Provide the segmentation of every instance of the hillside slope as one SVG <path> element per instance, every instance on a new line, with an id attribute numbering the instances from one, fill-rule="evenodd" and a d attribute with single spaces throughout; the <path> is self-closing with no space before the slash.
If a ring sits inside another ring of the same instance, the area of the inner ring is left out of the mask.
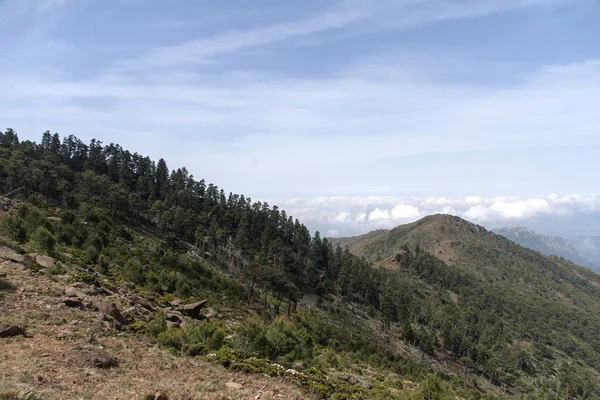
<path id="1" fill-rule="evenodd" d="M 586 365 L 585 370 L 597 382 L 600 369 L 600 277 L 588 269 L 555 257 L 550 257 L 520 246 L 499 235 L 457 217 L 445 215 L 432 215 L 413 223 L 351 239 L 331 239 L 335 244 L 346 245 L 351 252 L 399 274 L 396 283 L 387 287 L 390 319 L 401 321 L 407 317 L 402 308 L 406 301 L 407 282 L 410 277 L 418 278 L 424 293 L 429 293 L 428 303 L 417 313 L 427 326 L 436 325 L 438 331 L 430 340 L 435 342 L 445 335 L 450 336 L 442 347 L 457 352 L 465 345 L 470 347 L 467 358 L 471 360 L 482 344 L 508 337 L 506 357 L 515 357 L 518 364 L 528 357 L 532 371 L 542 367 L 555 371 L 572 363 Z M 474 331 L 452 346 L 452 327 L 445 328 L 446 318 L 438 312 L 446 312 L 463 321 L 466 331 Z M 494 340 L 495 330 L 504 332 Z M 488 357 L 479 353 L 476 357 Z M 511 351 L 522 354 L 516 356 Z"/>
<path id="2" fill-rule="evenodd" d="M 48 274 L 43 270 L 38 272 L 15 260 L 25 260 L 21 255 L 5 247 L 0 247 L 0 332 L 2 326 L 18 326 L 24 328 L 25 334 L 9 338 L 0 336 L 2 363 L 0 370 L 0 397 L 12 391 L 24 393 L 31 392 L 43 399 L 140 399 L 160 393 L 171 399 L 277 399 L 310 399 L 314 397 L 301 392 L 300 388 L 282 379 L 268 378 L 230 371 L 222 366 L 197 358 L 181 358 L 157 346 L 149 337 L 115 328 L 110 317 L 97 309 L 66 306 L 65 293 L 76 290 L 92 294 L 92 286 L 77 280 L 79 276 L 75 270 L 67 269 L 60 275 Z M 112 288 L 116 291 L 108 295 L 98 290 L 93 301 L 141 306 L 138 296 L 127 288 Z M 148 300 L 143 306 L 162 307 Z"/>

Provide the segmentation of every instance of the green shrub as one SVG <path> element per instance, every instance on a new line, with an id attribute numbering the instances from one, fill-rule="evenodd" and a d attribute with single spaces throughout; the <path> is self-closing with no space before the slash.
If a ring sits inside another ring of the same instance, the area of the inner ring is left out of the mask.
<path id="1" fill-rule="evenodd" d="M 202 323 L 185 329 L 172 329 L 164 331 L 158 334 L 157 339 L 162 346 L 176 350 L 185 355 L 195 356 L 204 354 L 208 351 L 214 350 L 218 350 L 223 346 L 226 334 L 225 329 L 223 325 L 215 322 L 203 321 Z"/>
<path id="2" fill-rule="evenodd" d="M 147 331 L 154 337 L 158 337 L 160 333 L 164 332 L 167 328 L 166 319 L 165 315 L 162 313 L 158 313 L 147 325 Z"/>
<path id="3" fill-rule="evenodd" d="M 17 215 L 11 213 L 3 217 L 0 221 L 0 230 L 10 238 L 17 241 L 22 243 L 26 240 L 27 236 L 27 231 L 23 224 L 22 218 Z"/>
<path id="4" fill-rule="evenodd" d="M 38 249 L 47 253 L 51 254 L 54 252 L 54 248 L 56 244 L 56 238 L 49 230 L 42 226 L 39 226 L 35 231 L 31 237 L 31 241 L 34 246 Z"/>

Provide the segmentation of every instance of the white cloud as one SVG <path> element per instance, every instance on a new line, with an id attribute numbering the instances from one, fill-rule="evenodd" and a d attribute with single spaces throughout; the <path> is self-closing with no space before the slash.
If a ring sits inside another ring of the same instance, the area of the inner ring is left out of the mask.
<path id="1" fill-rule="evenodd" d="M 366 198 L 349 197 L 313 198 L 301 198 L 290 200 L 270 200 L 269 204 L 277 204 L 290 214 L 306 223 L 312 229 L 326 232 L 334 230 L 340 235 L 355 235 L 382 228 L 391 228 L 400 224 L 412 222 L 424 216 L 438 213 L 455 215 L 485 226 L 497 227 L 507 225 L 526 224 L 545 218 L 562 217 L 600 211 L 600 195 L 591 195 L 544 196 L 527 198 L 515 197 L 494 197 L 470 196 L 462 198 L 445 198 L 446 205 L 435 204 L 430 198 L 384 196 L 380 197 L 370 196 Z"/>
<path id="2" fill-rule="evenodd" d="M 391 211 L 393 219 L 408 219 L 418 217 L 422 214 L 419 208 L 411 205 L 403 204 L 397 204 Z"/>
<path id="3" fill-rule="evenodd" d="M 369 213 L 368 220 L 370 221 L 385 220 L 389 220 L 390 218 L 389 211 L 387 210 L 381 210 L 377 207 L 376 209 Z"/>
<path id="4" fill-rule="evenodd" d="M 525 219 L 542 213 L 546 213 L 550 212 L 551 208 L 547 201 L 543 199 L 526 199 L 528 200 L 508 202 L 502 201 L 496 202 L 490 206 L 490 209 L 497 212 L 502 218 L 509 219 Z"/>

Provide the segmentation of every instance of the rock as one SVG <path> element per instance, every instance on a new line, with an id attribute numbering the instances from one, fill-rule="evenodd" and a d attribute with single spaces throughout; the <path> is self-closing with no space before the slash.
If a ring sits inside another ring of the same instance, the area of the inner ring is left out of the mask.
<path id="1" fill-rule="evenodd" d="M 164 394 L 159 392 L 155 394 L 154 399 L 155 400 L 168 400 L 168 397 Z"/>
<path id="2" fill-rule="evenodd" d="M 71 284 L 71 287 L 79 289 L 86 289 L 90 287 L 89 285 L 83 282 L 75 282 Z"/>
<path id="3" fill-rule="evenodd" d="M 14 325 L 9 325 L 1 324 L 0 327 L 0 338 L 4 338 L 17 336 L 19 335 L 26 336 L 25 331 L 22 327 Z"/>
<path id="4" fill-rule="evenodd" d="M 57 339 L 60 340 L 72 340 L 73 338 L 73 332 L 72 332 L 68 330 L 63 330 L 57 334 Z"/>
<path id="5" fill-rule="evenodd" d="M 82 300 L 86 297 L 85 294 L 84 294 L 73 287 L 68 287 L 64 289 L 65 298 L 66 297 L 73 298 L 77 298 L 81 300 Z"/>
<path id="6" fill-rule="evenodd" d="M 166 320 L 169 321 L 173 322 L 180 323 L 182 322 L 182 318 L 179 315 L 171 313 L 167 313 L 166 316 Z"/>
<path id="7" fill-rule="evenodd" d="M 166 323 L 167 329 L 178 329 L 180 328 L 180 324 L 179 322 L 175 322 L 167 320 Z"/>
<path id="8" fill-rule="evenodd" d="M 61 299 L 61 303 L 66 305 L 67 307 L 78 308 L 82 308 L 83 306 L 82 300 L 76 297 L 65 297 Z"/>
<path id="9" fill-rule="evenodd" d="M 24 256 L 20 254 L 16 251 L 8 247 L 4 246 L 0 246 L 0 258 L 8 260 L 15 262 L 21 262 L 24 260 Z"/>
<path id="10" fill-rule="evenodd" d="M 205 306 L 208 301 L 209 300 L 203 300 L 201 301 L 185 305 L 181 310 L 183 314 L 196 319 L 200 319 L 200 312 L 204 306 Z"/>
<path id="11" fill-rule="evenodd" d="M 201 312 L 201 319 L 212 319 L 216 318 L 218 314 L 217 313 L 214 309 L 209 307 Z"/>
<path id="12" fill-rule="evenodd" d="M 184 304 L 184 302 L 183 301 L 179 299 L 175 299 L 169 303 L 172 307 L 177 308 Z"/>
<path id="13" fill-rule="evenodd" d="M 155 306 L 148 300 L 138 295 L 127 295 L 128 299 L 135 304 L 139 305 L 140 306 L 153 313 L 157 311 Z"/>
<path id="14" fill-rule="evenodd" d="M 54 258 L 45 255 L 37 254 L 35 257 L 36 262 L 41 266 L 45 268 L 52 268 L 56 267 L 56 263 Z"/>
<path id="15" fill-rule="evenodd" d="M 231 389 L 238 389 L 238 390 L 243 388 L 243 385 L 235 382 L 228 382 L 224 384 L 226 385 L 225 386 Z"/>
<path id="16" fill-rule="evenodd" d="M 89 297 L 90 296 L 85 296 L 82 300 L 82 306 L 85 308 L 90 308 L 93 306 L 94 302 L 93 298 Z"/>
<path id="17" fill-rule="evenodd" d="M 113 318 L 113 319 L 121 324 L 126 324 L 127 321 L 125 317 L 120 311 L 115 303 L 107 299 L 103 298 L 99 298 L 94 300 L 94 304 L 95 304 L 99 311 Z"/>
<path id="18" fill-rule="evenodd" d="M 88 288 L 90 289 L 83 289 L 82 292 L 86 295 L 91 296 L 95 296 L 100 294 L 100 292 L 96 286 L 94 285 L 92 285 Z"/>
<path id="19" fill-rule="evenodd" d="M 118 366 L 118 360 L 113 356 L 107 352 L 102 350 L 98 350 L 90 352 L 89 361 L 92 367 L 106 369 L 116 367 Z"/>

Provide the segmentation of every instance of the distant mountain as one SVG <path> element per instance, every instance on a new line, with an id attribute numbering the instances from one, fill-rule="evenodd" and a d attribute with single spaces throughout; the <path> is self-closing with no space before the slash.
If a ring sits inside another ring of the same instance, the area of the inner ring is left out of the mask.
<path id="1" fill-rule="evenodd" d="M 528 229 L 529 228 L 519 226 L 510 228 L 506 227 L 493 230 L 494 233 L 501 235 L 524 247 L 549 255 L 561 257 L 580 265 L 592 268 L 596 267 L 590 260 L 580 253 L 572 243 L 561 237 L 544 235 Z"/>
<path id="2" fill-rule="evenodd" d="M 600 236 L 596 235 L 597 236 L 581 236 L 569 237 L 568 239 L 582 256 L 587 259 L 592 263 L 592 267 L 590 267 L 600 274 Z"/>

